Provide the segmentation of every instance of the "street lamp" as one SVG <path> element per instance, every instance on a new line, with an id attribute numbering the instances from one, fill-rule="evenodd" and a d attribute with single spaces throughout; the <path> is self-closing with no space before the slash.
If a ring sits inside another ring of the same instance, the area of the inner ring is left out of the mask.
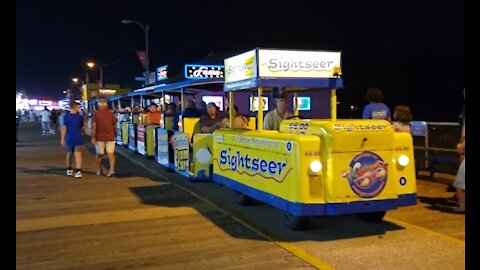
<path id="1" fill-rule="evenodd" d="M 107 66 L 110 64 L 101 64 L 99 65 L 100 73 L 100 88 L 103 88 L 103 66 Z M 87 62 L 87 66 L 92 69 L 94 68 L 96 64 L 93 62 Z"/>
<path id="2" fill-rule="evenodd" d="M 100 88 L 103 88 L 103 67 L 105 66 L 109 66 L 112 64 L 101 64 L 97 65 L 100 67 Z M 96 64 L 94 63 L 96 62 L 87 62 L 87 66 L 92 69 L 94 68 Z M 87 80 L 88 82 L 88 79 Z"/>
<path id="3" fill-rule="evenodd" d="M 69 102 L 73 101 L 71 94 L 71 90 L 69 89 L 65 89 L 67 90 L 63 90 L 63 93 L 68 101 Z"/>
<path id="4" fill-rule="evenodd" d="M 82 99 L 84 103 L 84 107 L 87 112 L 89 111 L 88 104 L 88 93 L 89 75 L 87 70 L 85 73 L 85 81 L 84 88 L 82 85 Z M 88 68 L 92 69 L 95 67 L 95 63 L 91 61 L 90 61 L 86 63 L 86 64 Z M 78 79 L 77 80 L 78 82 Z"/>
<path id="5" fill-rule="evenodd" d="M 149 48 L 148 44 L 149 44 L 148 32 L 150 25 L 147 24 L 143 25 L 137 21 L 133 20 L 128 20 L 124 19 L 120 21 L 124 24 L 127 24 L 134 23 L 140 26 L 143 30 L 145 34 L 145 67 L 146 71 L 145 78 L 145 82 L 146 86 L 148 84 L 149 72 Z"/>
<path id="6" fill-rule="evenodd" d="M 84 91 L 83 88 L 84 82 L 83 80 L 77 77 L 75 77 L 71 79 L 71 80 L 75 86 L 75 89 L 79 89 L 80 94 L 83 100 Z M 70 102 L 75 101 L 78 95 L 78 90 L 73 90 L 67 89 L 66 92 L 68 98 Z M 78 85 L 81 85 L 79 88 Z"/>

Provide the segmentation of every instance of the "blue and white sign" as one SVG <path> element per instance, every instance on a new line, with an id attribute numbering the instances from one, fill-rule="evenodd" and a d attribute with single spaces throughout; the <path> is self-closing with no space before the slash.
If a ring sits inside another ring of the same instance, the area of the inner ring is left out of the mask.
<path id="1" fill-rule="evenodd" d="M 427 130 L 427 123 L 424 121 L 411 121 L 410 124 L 411 135 L 414 136 L 426 136 Z"/>
<path id="2" fill-rule="evenodd" d="M 128 148 L 134 151 L 138 150 L 137 149 L 136 144 L 136 128 L 135 124 L 131 123 L 129 123 L 128 126 Z"/>
<path id="3" fill-rule="evenodd" d="M 121 145 L 123 144 L 122 137 L 122 122 L 117 122 L 116 140 L 116 142 L 117 145 Z"/>
<path id="4" fill-rule="evenodd" d="M 292 148 L 292 142 L 288 141 L 290 142 L 287 142 L 286 147 L 287 151 L 290 152 L 291 152 Z"/>
<path id="5" fill-rule="evenodd" d="M 168 130 L 162 128 L 158 128 L 156 129 L 157 137 L 157 162 L 163 165 L 168 165 L 169 161 L 168 152 Z"/>
<path id="6" fill-rule="evenodd" d="M 402 186 L 406 185 L 407 181 L 407 180 L 403 175 L 399 180 L 400 185 L 402 185 Z"/>

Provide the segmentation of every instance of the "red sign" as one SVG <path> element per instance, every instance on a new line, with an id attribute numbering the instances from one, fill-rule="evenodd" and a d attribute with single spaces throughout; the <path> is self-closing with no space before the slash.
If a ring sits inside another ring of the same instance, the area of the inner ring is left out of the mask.
<path id="1" fill-rule="evenodd" d="M 145 51 L 141 51 L 135 50 L 136 53 L 144 69 L 146 69 L 146 58 Z"/>
<path id="2" fill-rule="evenodd" d="M 137 129 L 137 141 L 144 142 L 145 140 L 145 126 L 140 124 L 138 124 Z"/>

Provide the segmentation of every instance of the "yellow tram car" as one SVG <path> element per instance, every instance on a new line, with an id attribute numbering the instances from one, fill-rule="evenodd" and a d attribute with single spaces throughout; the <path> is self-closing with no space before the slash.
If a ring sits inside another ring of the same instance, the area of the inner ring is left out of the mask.
<path id="1" fill-rule="evenodd" d="M 214 132 L 212 156 L 213 170 L 212 180 L 233 190 L 238 203 L 246 205 L 254 199 L 271 205 L 285 212 L 284 221 L 289 228 L 298 230 L 307 228 L 311 216 L 357 214 L 366 221 L 380 222 L 388 210 L 416 204 L 416 180 L 412 136 L 408 133 L 394 131 L 389 121 L 384 120 L 336 119 L 336 89 L 344 87 L 341 75 L 341 52 L 328 51 L 277 50 L 257 48 L 251 51 L 225 59 L 225 78 L 224 91 L 229 93 L 230 106 L 234 105 L 234 91 L 256 91 L 261 101 L 264 91 L 280 88 L 287 92 L 293 92 L 295 101 L 299 91 L 331 91 L 330 119 L 303 119 L 298 113 L 298 107 L 294 106 L 294 118 L 282 120 L 279 130 L 263 130 L 263 109 L 260 101 L 257 117 L 257 130 L 219 129 Z"/>

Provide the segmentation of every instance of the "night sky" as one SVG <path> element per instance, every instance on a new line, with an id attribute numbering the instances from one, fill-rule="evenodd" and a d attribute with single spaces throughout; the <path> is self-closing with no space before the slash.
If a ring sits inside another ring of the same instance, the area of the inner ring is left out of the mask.
<path id="1" fill-rule="evenodd" d="M 181 72 L 184 64 L 196 62 L 212 52 L 237 54 L 257 47 L 273 48 L 327 50 L 341 50 L 345 88 L 337 91 L 342 106 L 353 104 L 361 107 L 355 116 L 360 117 L 360 109 L 366 104 L 365 93 L 368 87 L 377 86 L 383 89 L 386 103 L 392 110 L 398 103 L 411 106 L 415 120 L 446 121 L 457 121 L 462 107 L 465 78 L 465 1 L 355 1 L 269 1 L 259 6 L 259 1 L 50 1 L 16 0 L 16 91 L 24 89 L 29 96 L 49 98 L 61 98 L 63 89 L 72 88 L 71 77 L 86 75 L 85 61 L 92 60 L 104 64 L 104 83 L 117 83 L 136 90 L 140 85 L 133 77 L 141 76 L 143 69 L 133 50 L 145 50 L 144 31 L 136 24 L 121 24 L 121 19 L 132 19 L 150 25 L 150 70 L 168 63 L 171 75 Z M 91 80 L 99 78 L 98 70 L 90 72 Z"/>

